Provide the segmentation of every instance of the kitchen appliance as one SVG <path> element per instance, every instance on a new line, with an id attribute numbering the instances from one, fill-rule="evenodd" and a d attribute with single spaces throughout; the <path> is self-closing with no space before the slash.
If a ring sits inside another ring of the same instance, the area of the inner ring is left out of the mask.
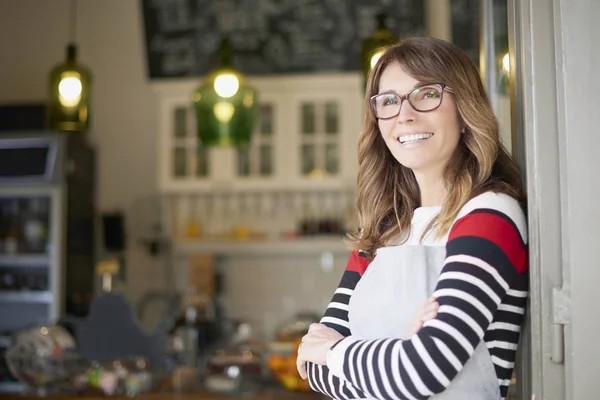
<path id="1" fill-rule="evenodd" d="M 15 132 L 2 132 L 0 136 L 0 316 L 0 347 L 6 349 L 10 344 L 12 333 L 27 327 L 54 323 L 64 314 L 86 316 L 93 293 L 94 273 L 94 225 L 95 153 L 83 136 L 47 131 Z M 15 384 L 8 374 L 0 367 L 0 393 L 15 390 Z M 5 360 L 0 360 L 0 366 L 4 364 Z"/>

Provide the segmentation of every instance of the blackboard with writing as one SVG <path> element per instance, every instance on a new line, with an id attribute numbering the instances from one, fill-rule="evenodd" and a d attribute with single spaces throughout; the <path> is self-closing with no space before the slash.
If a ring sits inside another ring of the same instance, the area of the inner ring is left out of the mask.
<path id="1" fill-rule="evenodd" d="M 215 55 L 222 37 L 229 36 L 234 52 L 234 64 L 241 72 L 251 75 L 336 71 L 360 71 L 360 58 L 361 40 L 374 32 L 376 28 L 375 14 L 385 12 L 387 16 L 386 24 L 393 32 L 403 37 L 425 34 L 423 0 L 142 0 L 148 70 L 150 78 L 202 76 L 215 66 Z"/>

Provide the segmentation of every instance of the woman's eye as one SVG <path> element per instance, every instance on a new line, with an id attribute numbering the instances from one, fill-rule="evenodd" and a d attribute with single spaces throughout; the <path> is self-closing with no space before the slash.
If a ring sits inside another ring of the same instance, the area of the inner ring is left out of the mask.
<path id="1" fill-rule="evenodd" d="M 426 90 L 423 94 L 423 97 L 424 99 L 439 98 L 440 94 L 437 90 L 431 89 L 430 90 Z"/>
<path id="2" fill-rule="evenodd" d="M 384 98 L 383 105 L 393 105 L 397 104 L 397 100 L 395 96 L 388 96 Z"/>

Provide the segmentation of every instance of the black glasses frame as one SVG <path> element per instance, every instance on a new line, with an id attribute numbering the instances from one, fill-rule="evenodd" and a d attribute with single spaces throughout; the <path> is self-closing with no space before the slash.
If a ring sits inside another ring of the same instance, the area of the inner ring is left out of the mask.
<path id="1" fill-rule="evenodd" d="M 445 83 L 434 82 L 421 85 L 415 88 L 405 95 L 401 95 L 395 92 L 391 91 L 374 95 L 370 97 L 370 104 L 372 111 L 374 115 L 377 119 L 386 120 L 394 118 L 400 114 L 402 106 L 405 99 L 409 103 L 414 110 L 418 112 L 428 112 L 433 111 L 440 107 L 442 103 L 444 91 L 449 91 L 447 92 L 453 93 L 452 89 L 448 87 Z M 410 100 L 410 95 L 414 92 L 423 88 L 427 86 L 432 86 L 437 84 L 441 89 L 441 94 L 439 104 L 435 107 L 431 109 L 423 110 L 419 110 Z M 387 94 L 393 94 L 399 97 L 400 101 L 399 107 L 397 113 L 391 116 L 387 117 L 379 117 L 377 112 L 376 103 L 375 99 L 379 96 Z"/>

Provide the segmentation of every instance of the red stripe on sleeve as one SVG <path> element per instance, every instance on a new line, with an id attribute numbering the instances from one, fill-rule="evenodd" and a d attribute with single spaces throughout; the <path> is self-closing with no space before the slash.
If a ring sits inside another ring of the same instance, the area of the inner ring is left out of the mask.
<path id="1" fill-rule="evenodd" d="M 527 270 L 527 250 L 524 246 L 521 239 L 520 234 L 513 224 L 501 216 L 490 213 L 478 212 L 479 213 L 469 214 L 457 221 L 449 234 L 448 242 L 456 238 L 469 236 L 482 238 L 490 241 L 496 244 L 506 254 L 519 274 Z"/>
<path id="2" fill-rule="evenodd" d="M 370 262 L 370 261 L 360 256 L 358 250 L 353 250 L 346 267 L 346 270 L 351 271 L 358 272 L 361 277 L 365 272 Z"/>

